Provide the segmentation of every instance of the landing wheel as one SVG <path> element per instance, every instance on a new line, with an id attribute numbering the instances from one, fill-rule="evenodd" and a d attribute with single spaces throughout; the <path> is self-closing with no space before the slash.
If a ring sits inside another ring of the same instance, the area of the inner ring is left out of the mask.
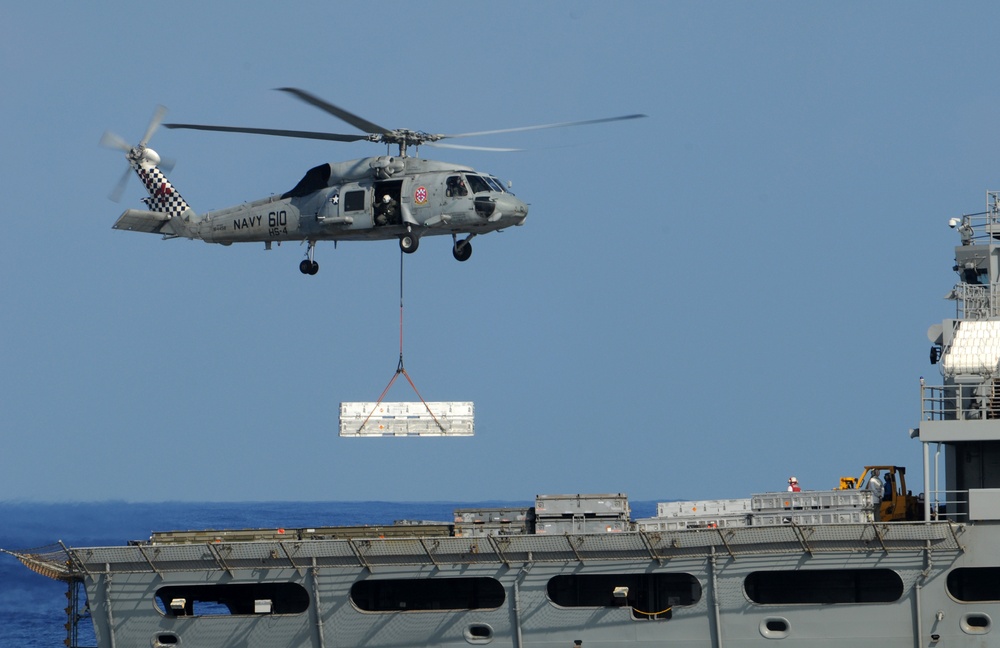
<path id="1" fill-rule="evenodd" d="M 319 266 L 318 262 L 312 261 L 305 259 L 300 264 L 299 268 L 301 273 L 309 275 L 314 275 L 318 274 Z"/>
<path id="2" fill-rule="evenodd" d="M 472 251 L 471 242 L 465 241 L 463 242 L 456 242 L 453 248 L 453 255 L 455 259 L 461 262 L 467 261 L 471 257 Z"/>
<path id="3" fill-rule="evenodd" d="M 399 240 L 400 249 L 404 252 L 410 254 L 416 251 L 419 245 L 419 238 L 409 233 L 401 236 Z"/>

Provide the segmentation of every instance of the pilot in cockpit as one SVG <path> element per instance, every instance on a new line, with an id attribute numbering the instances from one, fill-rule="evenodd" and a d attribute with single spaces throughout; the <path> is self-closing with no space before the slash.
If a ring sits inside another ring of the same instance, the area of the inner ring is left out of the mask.
<path id="1" fill-rule="evenodd" d="M 463 179 L 459 176 L 450 176 L 446 182 L 446 195 L 450 197 L 459 197 L 469 195 Z"/>

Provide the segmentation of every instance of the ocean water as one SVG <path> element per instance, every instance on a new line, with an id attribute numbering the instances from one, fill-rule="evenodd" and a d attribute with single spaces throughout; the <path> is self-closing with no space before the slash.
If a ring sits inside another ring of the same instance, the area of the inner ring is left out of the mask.
<path id="1" fill-rule="evenodd" d="M 292 528 L 334 525 L 386 524 L 399 520 L 452 521 L 454 509 L 487 506 L 531 506 L 534 502 L 522 501 L 486 502 L 429 502 L 423 503 L 357 502 L 135 503 L 113 502 L 73 504 L 46 504 L 0 503 L 0 549 L 19 550 L 49 546 L 61 540 L 69 547 L 119 545 L 131 540 L 147 540 L 152 531 L 255 528 Z M 31 572 L 10 555 L 0 554 L 0 648 L 61 648 L 66 637 L 66 585 Z M 655 515 L 656 502 L 631 502 L 633 519 Z M 93 646 L 93 634 L 89 627 L 81 627 L 80 646 Z"/>

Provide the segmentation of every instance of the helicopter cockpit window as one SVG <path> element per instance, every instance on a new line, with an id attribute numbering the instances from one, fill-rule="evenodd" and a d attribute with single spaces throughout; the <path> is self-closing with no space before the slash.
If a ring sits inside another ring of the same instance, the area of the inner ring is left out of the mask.
<path id="1" fill-rule="evenodd" d="M 490 185 L 480 176 L 468 174 L 467 177 L 470 189 L 474 194 L 477 193 L 487 192 L 491 191 Z"/>
<path id="2" fill-rule="evenodd" d="M 490 176 L 484 176 L 485 180 L 491 187 L 495 191 L 501 193 L 505 192 L 502 184 L 497 178 Z"/>
<path id="3" fill-rule="evenodd" d="M 446 184 L 446 195 L 449 197 L 459 197 L 468 195 L 468 190 L 464 181 L 461 176 L 456 176 L 447 177 Z"/>

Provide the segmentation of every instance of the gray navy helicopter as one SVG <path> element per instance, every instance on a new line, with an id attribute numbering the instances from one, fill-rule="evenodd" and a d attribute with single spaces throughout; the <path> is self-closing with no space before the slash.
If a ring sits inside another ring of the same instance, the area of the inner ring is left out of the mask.
<path id="1" fill-rule="evenodd" d="M 162 106 L 158 107 L 141 141 L 133 147 L 118 135 L 106 131 L 100 144 L 124 151 L 130 165 L 110 197 L 118 201 L 132 170 L 136 173 L 147 190 L 146 209 L 127 209 L 113 225 L 114 229 L 161 234 L 165 239 L 180 237 L 227 245 L 238 242 L 263 242 L 268 250 L 273 242 L 298 241 L 307 243 L 306 257 L 299 265 L 302 274 L 315 275 L 320 267 L 313 257 L 317 241 L 378 240 L 397 239 L 402 252 L 414 253 L 422 236 L 451 234 L 453 240 L 452 251 L 457 261 L 468 261 L 472 252 L 471 241 L 475 236 L 524 224 L 529 208 L 497 178 L 462 165 L 407 156 L 409 147 L 427 146 L 490 151 L 514 151 L 518 149 L 443 144 L 439 140 L 644 118 L 644 114 L 449 135 L 428 133 L 406 129 L 387 129 L 353 114 L 298 88 L 279 88 L 359 129 L 365 134 L 344 134 L 291 130 L 167 123 L 166 128 L 256 134 L 347 142 L 364 140 L 398 147 L 398 154 L 323 164 L 310 169 L 292 189 L 282 194 L 199 215 L 193 211 L 166 177 L 158 154 L 146 146 L 167 112 Z"/>

